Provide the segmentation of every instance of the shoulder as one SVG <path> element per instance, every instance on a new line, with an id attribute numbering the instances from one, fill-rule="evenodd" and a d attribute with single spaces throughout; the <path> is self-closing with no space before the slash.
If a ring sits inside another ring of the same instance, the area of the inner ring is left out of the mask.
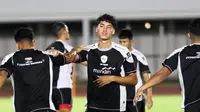
<path id="1" fill-rule="evenodd" d="M 118 51 L 125 57 L 128 55 L 128 56 L 131 55 L 128 49 L 125 47 L 119 44 L 117 44 L 113 42 L 112 43 L 112 48 Z"/>
<path id="2" fill-rule="evenodd" d="M 14 54 L 16 52 L 14 52 L 9 54 L 5 56 L 4 55 L 3 61 L 2 59 L 1 64 L 3 64 L 9 60 Z"/>
<path id="3" fill-rule="evenodd" d="M 178 53 L 179 53 L 185 49 L 185 48 L 189 46 L 187 45 L 185 46 L 184 46 L 180 48 L 174 50 L 167 58 L 167 59 L 177 54 Z"/>
<path id="4" fill-rule="evenodd" d="M 69 51 L 71 51 L 73 47 L 71 45 L 67 44 L 65 44 L 65 48 Z"/>
<path id="5" fill-rule="evenodd" d="M 96 43 L 89 45 L 85 46 L 88 50 L 88 51 L 92 49 L 97 49 L 98 47 L 98 43 Z"/>
<path id="6" fill-rule="evenodd" d="M 142 53 L 138 50 L 133 48 L 132 52 L 130 52 L 136 56 L 138 61 L 142 62 L 143 64 L 147 64 L 147 60 L 144 54 Z"/>
<path id="7" fill-rule="evenodd" d="M 59 47 L 63 48 L 64 48 L 64 47 L 63 43 L 59 41 L 56 41 L 52 43 L 46 48 L 48 49 L 61 48 Z"/>

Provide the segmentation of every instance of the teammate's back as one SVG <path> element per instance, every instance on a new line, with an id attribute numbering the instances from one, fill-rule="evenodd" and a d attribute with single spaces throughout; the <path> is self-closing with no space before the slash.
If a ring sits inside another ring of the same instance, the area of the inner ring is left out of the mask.
<path id="1" fill-rule="evenodd" d="M 51 100 L 50 98 L 52 86 L 51 87 L 53 77 L 51 69 L 52 65 L 51 59 L 40 51 L 32 49 L 30 50 L 21 50 L 13 54 L 15 55 L 8 60 L 8 64 L 11 61 L 13 65 L 13 77 L 14 81 L 15 95 L 21 94 L 19 96 L 23 96 L 24 102 L 24 109 L 27 109 L 26 111 L 30 111 L 32 111 L 35 109 L 43 108 L 45 107 L 51 109 L 53 109 Z M 20 97 L 16 97 L 15 102 L 22 100 Z M 25 112 L 24 110 L 22 111 Z"/>

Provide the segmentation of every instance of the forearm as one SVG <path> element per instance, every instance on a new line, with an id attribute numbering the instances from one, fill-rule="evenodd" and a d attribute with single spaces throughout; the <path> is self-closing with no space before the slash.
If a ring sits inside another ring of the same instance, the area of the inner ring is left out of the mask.
<path id="1" fill-rule="evenodd" d="M 163 67 L 163 68 L 149 79 L 141 88 L 143 90 L 145 90 L 154 86 L 160 83 L 167 77 L 172 73 L 168 70 L 168 68 Z"/>
<path id="2" fill-rule="evenodd" d="M 129 75 L 124 77 L 116 76 L 114 76 L 114 82 L 118 83 L 122 85 L 130 84 L 131 85 L 136 85 L 138 80 L 137 81 L 137 77 L 135 73 L 133 75 L 133 73 Z"/>
<path id="3" fill-rule="evenodd" d="M 6 72 L 8 71 L 3 71 L 5 70 L 1 71 L 0 72 L 0 89 L 2 87 L 5 82 L 7 78 L 8 73 Z"/>
<path id="4" fill-rule="evenodd" d="M 150 73 L 144 73 L 143 75 L 144 81 L 145 83 L 149 81 L 150 77 Z M 146 92 L 147 97 L 150 97 L 148 98 L 152 97 L 152 87 L 151 87 L 147 89 Z"/>

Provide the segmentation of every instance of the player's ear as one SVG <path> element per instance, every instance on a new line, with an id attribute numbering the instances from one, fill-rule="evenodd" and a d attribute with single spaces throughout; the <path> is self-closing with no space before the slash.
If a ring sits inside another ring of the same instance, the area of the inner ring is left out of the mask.
<path id="1" fill-rule="evenodd" d="M 132 46 L 134 44 L 134 40 L 132 38 L 131 42 Z"/>
<path id="2" fill-rule="evenodd" d="M 189 39 L 191 39 L 191 34 L 189 33 L 187 34 Z"/>
<path id="3" fill-rule="evenodd" d="M 34 39 L 32 42 L 32 47 L 35 47 L 36 45 L 36 41 Z"/>
<path id="4" fill-rule="evenodd" d="M 112 34 L 113 36 L 115 33 L 115 29 L 113 29 Z"/>
<path id="5" fill-rule="evenodd" d="M 17 43 L 16 41 L 16 47 L 19 51 L 20 47 L 19 43 Z"/>
<path id="6" fill-rule="evenodd" d="M 96 28 L 96 32 L 98 32 L 98 25 Z"/>

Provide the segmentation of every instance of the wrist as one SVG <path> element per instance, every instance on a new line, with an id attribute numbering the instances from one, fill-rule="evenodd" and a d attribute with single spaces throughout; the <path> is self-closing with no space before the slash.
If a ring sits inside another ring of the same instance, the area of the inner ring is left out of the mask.
<path id="1" fill-rule="evenodd" d="M 115 82 L 116 80 L 116 76 L 112 76 L 111 78 L 111 82 Z"/>

